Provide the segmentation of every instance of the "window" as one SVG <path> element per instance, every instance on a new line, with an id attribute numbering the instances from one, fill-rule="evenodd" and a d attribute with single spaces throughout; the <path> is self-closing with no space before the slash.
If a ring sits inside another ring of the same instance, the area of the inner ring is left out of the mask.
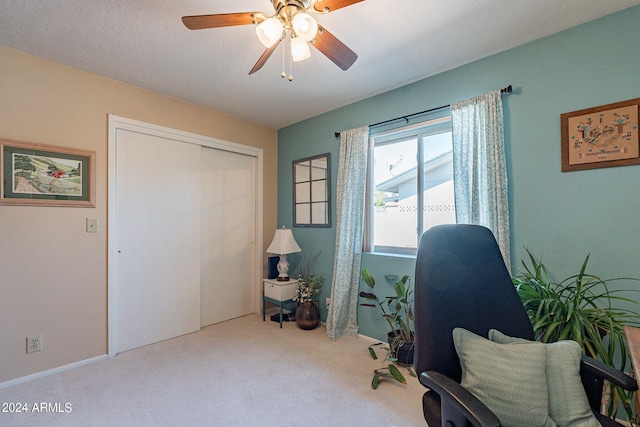
<path id="1" fill-rule="evenodd" d="M 372 133 L 372 156 L 370 156 L 370 211 L 368 216 L 369 244 L 365 249 L 377 252 L 415 254 L 420 237 L 424 231 L 437 224 L 456 223 L 453 178 L 453 159 L 450 118 L 447 111 L 445 116 L 440 112 L 440 117 L 395 129 Z"/>

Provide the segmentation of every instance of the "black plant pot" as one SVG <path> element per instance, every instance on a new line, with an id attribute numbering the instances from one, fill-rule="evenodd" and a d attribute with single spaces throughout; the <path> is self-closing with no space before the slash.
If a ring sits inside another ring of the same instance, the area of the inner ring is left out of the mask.
<path id="1" fill-rule="evenodd" d="M 399 363 L 409 365 L 413 364 L 415 342 L 405 342 L 401 345 L 394 349 L 394 341 L 397 333 L 389 332 L 388 335 L 388 342 L 392 350 L 391 355 L 396 358 Z"/>

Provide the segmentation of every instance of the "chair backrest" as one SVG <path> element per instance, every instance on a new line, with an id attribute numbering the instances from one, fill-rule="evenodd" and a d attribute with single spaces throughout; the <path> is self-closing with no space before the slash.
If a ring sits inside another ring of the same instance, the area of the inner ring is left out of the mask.
<path id="1" fill-rule="evenodd" d="M 422 236 L 417 254 L 415 278 L 415 323 L 416 343 L 414 359 L 414 367 L 417 374 L 433 369 L 459 382 L 461 378 L 460 363 L 453 344 L 452 331 L 455 327 L 462 327 L 486 338 L 490 329 L 495 328 L 508 335 L 528 339 L 534 339 L 532 326 L 511 279 L 494 236 L 490 230 L 482 226 L 457 224 L 432 227 Z"/>

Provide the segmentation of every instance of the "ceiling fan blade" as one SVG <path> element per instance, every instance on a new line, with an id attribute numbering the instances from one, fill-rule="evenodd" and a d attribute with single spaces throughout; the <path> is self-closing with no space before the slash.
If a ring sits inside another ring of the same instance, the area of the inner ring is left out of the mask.
<path id="1" fill-rule="evenodd" d="M 245 12 L 241 13 L 216 14 L 208 15 L 185 16 L 181 18 L 184 24 L 188 29 L 193 30 L 221 27 L 254 24 L 254 15 L 259 15 L 259 12 Z"/>
<path id="2" fill-rule="evenodd" d="M 328 13 L 353 4 L 363 1 L 364 0 L 318 0 L 314 5 L 314 9 L 318 12 L 324 12 Z"/>
<path id="3" fill-rule="evenodd" d="M 346 70 L 351 67 L 358 57 L 356 53 L 349 48 L 337 38 L 323 27 L 319 25 L 319 29 L 314 42 L 311 44 L 343 70 Z"/>
<path id="4" fill-rule="evenodd" d="M 250 70 L 249 75 L 250 75 L 260 70 L 264 65 L 279 45 L 282 39 L 279 39 L 274 45 L 269 48 L 266 49 L 252 69 Z"/>

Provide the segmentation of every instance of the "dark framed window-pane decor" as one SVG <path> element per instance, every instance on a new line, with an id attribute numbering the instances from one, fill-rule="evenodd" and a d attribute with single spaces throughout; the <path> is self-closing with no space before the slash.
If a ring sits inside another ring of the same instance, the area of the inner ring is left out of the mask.
<path id="1" fill-rule="evenodd" d="M 331 213 L 330 198 L 330 152 L 320 155 L 293 161 L 293 204 L 294 226 L 301 227 L 331 227 L 330 217 Z"/>

